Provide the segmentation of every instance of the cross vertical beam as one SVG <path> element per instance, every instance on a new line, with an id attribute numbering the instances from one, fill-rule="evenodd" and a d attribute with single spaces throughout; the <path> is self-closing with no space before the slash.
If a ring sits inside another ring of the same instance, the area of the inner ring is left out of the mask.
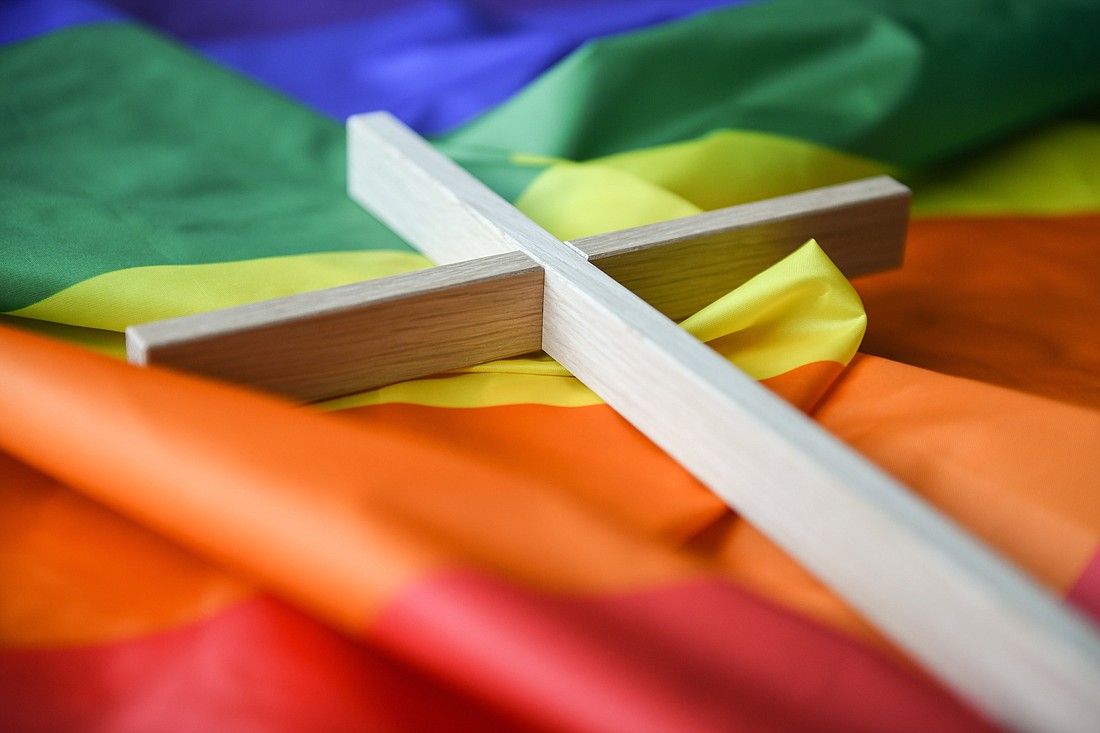
<path id="1" fill-rule="evenodd" d="M 1089 731 L 1100 717 L 1100 640 L 1090 625 L 1039 588 L 1036 584 L 778 398 L 742 374 L 593 265 L 578 248 L 561 243 L 387 115 L 359 115 L 349 121 L 349 188 L 351 195 L 409 241 L 438 262 L 452 262 L 519 249 L 544 268 L 543 348 L 746 518 L 771 537 L 917 659 L 999 722 L 1019 730 Z"/>

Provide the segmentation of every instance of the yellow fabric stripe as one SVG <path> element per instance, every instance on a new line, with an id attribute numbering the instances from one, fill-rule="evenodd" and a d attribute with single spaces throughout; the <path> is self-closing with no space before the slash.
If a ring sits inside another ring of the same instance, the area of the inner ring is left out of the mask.
<path id="1" fill-rule="evenodd" d="M 517 207 L 561 240 L 572 240 L 591 235 L 697 214 L 703 211 L 691 202 L 640 177 L 597 163 L 578 164 L 561 162 L 550 166 L 532 182 L 517 202 Z"/>
<path id="2" fill-rule="evenodd" d="M 709 344 L 756 380 L 774 377 L 813 362 L 830 361 L 846 364 L 852 358 L 863 336 L 867 319 L 857 294 L 813 240 L 788 257 L 685 321 L 684 328 Z M 456 372 L 453 376 L 416 380 L 324 403 L 323 409 L 341 409 L 382 403 L 399 402 L 445 407 L 472 407 L 524 403 L 570 406 L 599 404 L 599 398 L 546 356 L 503 360 Z"/>
<path id="3" fill-rule="evenodd" d="M 979 155 L 925 175 L 913 177 L 912 185 L 914 189 L 913 214 L 920 217 L 1017 215 L 1056 216 L 1100 211 L 1100 170 L 1091 162 L 1100 158 L 1100 125 L 1073 122 L 1050 125 L 1026 135 L 1001 144 Z"/>
<path id="4" fill-rule="evenodd" d="M 646 180 L 691 202 L 704 211 L 852 180 L 892 172 L 889 167 L 879 162 L 832 150 L 810 142 L 757 132 L 727 130 L 714 132 L 696 140 L 615 155 L 602 159 L 600 163 Z"/>
<path id="5" fill-rule="evenodd" d="M 558 237 L 570 239 L 671 218 L 890 172 L 885 165 L 798 140 L 748 131 L 718 131 L 697 140 L 619 154 L 582 163 L 517 156 L 516 162 L 551 164 L 519 198 L 516 205 Z"/>
<path id="6" fill-rule="evenodd" d="M 573 377 L 553 377 L 537 374 L 480 371 L 451 374 L 434 378 L 413 380 L 316 404 L 322 410 L 337 410 L 381 404 L 400 403 L 449 408 L 470 408 L 517 404 L 539 404 L 563 407 L 581 407 L 600 403 L 599 398 L 586 387 Z"/>
<path id="7" fill-rule="evenodd" d="M 1021 215 L 1052 216 L 1100 211 L 1100 171 L 1087 163 L 1100 154 L 1100 125 L 1082 122 L 1058 122 L 997 145 L 983 153 L 938 169 L 918 172 L 897 170 L 881 163 L 845 154 L 800 140 L 748 131 L 719 131 L 693 141 L 630 152 L 579 163 L 517 156 L 517 163 L 549 165 L 518 201 L 520 208 L 565 240 L 694 213 L 880 174 L 895 175 L 914 188 L 913 213 L 915 217 Z"/>
<path id="8" fill-rule="evenodd" d="M 317 253 L 214 264 L 140 267 L 114 271 L 78 283 L 30 306 L 11 312 L 15 316 L 110 331 L 122 331 L 129 325 L 215 309 L 396 274 L 429 266 L 429 261 L 421 255 L 406 252 L 374 251 Z"/>
<path id="9" fill-rule="evenodd" d="M 856 352 L 866 329 L 866 315 L 858 294 L 812 239 L 808 244 L 743 285 L 689 318 L 682 324 L 685 329 L 717 350 L 756 380 L 768 379 L 813 362 L 830 361 L 847 364 Z"/>
<path id="10" fill-rule="evenodd" d="M 124 334 L 116 331 L 107 331 L 99 329 L 75 326 L 29 318 L 22 318 L 10 315 L 0 314 L 0 325 L 34 333 L 79 345 L 102 354 L 124 360 L 126 358 Z"/>

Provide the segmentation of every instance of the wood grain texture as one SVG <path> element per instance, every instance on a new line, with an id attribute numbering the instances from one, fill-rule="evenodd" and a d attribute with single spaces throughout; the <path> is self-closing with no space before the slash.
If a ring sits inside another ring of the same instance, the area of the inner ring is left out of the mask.
<path id="1" fill-rule="evenodd" d="M 589 262 L 579 250 L 563 245 L 474 179 L 458 170 L 412 133 L 385 116 L 358 117 L 354 124 L 373 128 L 354 144 L 385 147 L 353 158 L 381 166 L 370 174 L 419 191 L 415 200 L 359 192 L 359 198 L 380 218 L 431 250 L 441 243 L 451 258 L 462 254 L 449 246 L 456 226 L 471 226 L 471 233 L 494 228 L 494 248 L 507 241 L 545 267 L 543 348 L 744 516 L 777 542 L 943 680 L 1003 724 L 1021 730 L 1092 731 L 1100 715 L 1100 641 L 1092 627 L 1015 569 L 802 415 L 738 371 Z"/>
<path id="2" fill-rule="evenodd" d="M 540 349 L 543 270 L 526 256 L 515 251 L 491 257 L 128 328 L 127 349 L 131 363 L 165 365 L 306 400 L 322 399 L 447 370 Z"/>
<path id="3" fill-rule="evenodd" d="M 772 266 L 812 237 L 848 278 L 899 267 L 903 257 L 911 194 L 908 188 L 888 177 L 877 177 L 732 207 L 665 222 L 575 240 L 569 243 L 586 254 L 590 261 L 668 317 L 680 321 Z"/>

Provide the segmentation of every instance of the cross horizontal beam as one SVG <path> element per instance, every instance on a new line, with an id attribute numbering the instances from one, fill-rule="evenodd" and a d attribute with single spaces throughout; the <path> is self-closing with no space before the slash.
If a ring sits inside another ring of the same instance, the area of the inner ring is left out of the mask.
<path id="1" fill-rule="evenodd" d="M 539 350 L 541 346 L 542 267 L 513 250 L 457 261 L 424 270 L 127 328 L 127 350 L 132 363 L 168 366 L 309 401 L 322 399 Z M 853 277 L 898 266 L 902 259 L 910 191 L 892 179 L 880 177 L 728 208 L 671 221 L 584 238 L 570 243 L 593 262 L 669 317 L 682 319 L 751 278 L 814 237 L 846 276 Z"/>
<path id="2" fill-rule="evenodd" d="M 308 401 L 317 400 L 502 358 L 528 353 L 541 348 L 543 269 L 523 253 L 511 252 L 373 280 L 127 328 L 127 350 L 132 363 L 163 365 Z"/>

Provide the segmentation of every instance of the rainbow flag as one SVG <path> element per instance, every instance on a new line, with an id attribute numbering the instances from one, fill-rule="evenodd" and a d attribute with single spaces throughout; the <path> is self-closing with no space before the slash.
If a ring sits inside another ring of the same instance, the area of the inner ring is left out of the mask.
<path id="1" fill-rule="evenodd" d="M 200 378 L 125 364 L 121 331 L 128 325 L 423 268 L 428 262 L 345 197 L 343 117 L 388 108 L 556 235 L 568 239 L 888 172 L 915 190 L 905 266 L 848 283 L 812 242 L 689 319 L 683 325 L 1100 624 L 1100 43 L 1100 5 L 1082 0 L 911 0 L 469 1 L 9 0 L 0 12 L 0 730 L 11 731 L 844 731 L 990 731 L 996 724 L 941 685 L 555 363 L 533 354 L 302 407 Z"/>

